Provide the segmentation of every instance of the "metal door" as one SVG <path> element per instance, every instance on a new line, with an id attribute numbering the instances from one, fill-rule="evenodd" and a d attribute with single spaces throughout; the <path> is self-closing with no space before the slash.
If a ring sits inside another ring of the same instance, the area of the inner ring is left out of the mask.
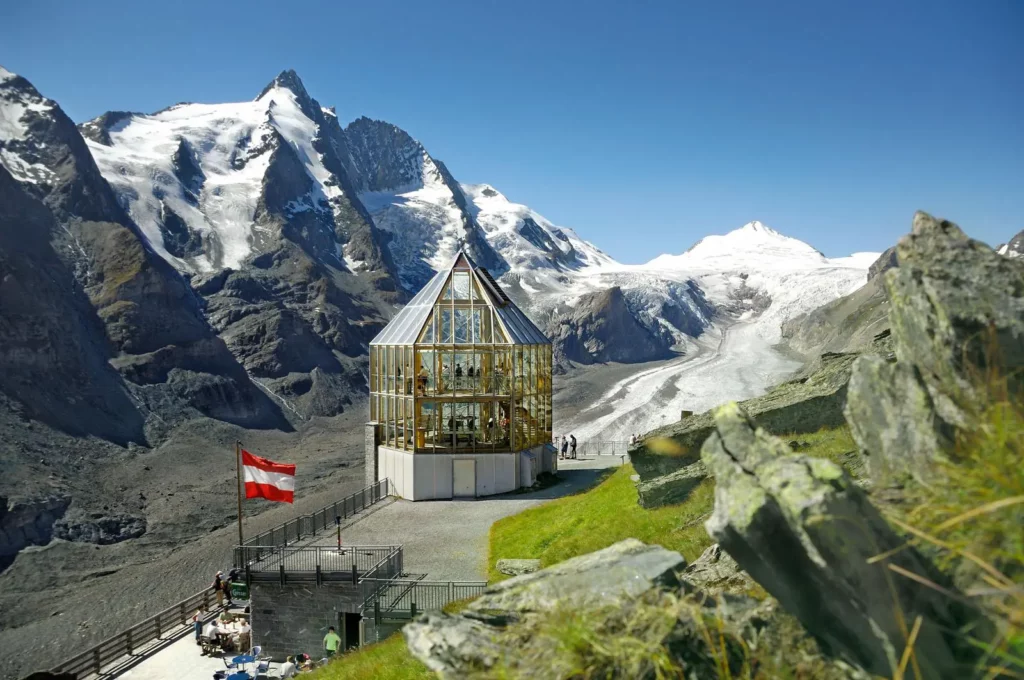
<path id="1" fill-rule="evenodd" d="M 476 497 L 475 470 L 475 460 L 453 460 L 453 497 Z"/>

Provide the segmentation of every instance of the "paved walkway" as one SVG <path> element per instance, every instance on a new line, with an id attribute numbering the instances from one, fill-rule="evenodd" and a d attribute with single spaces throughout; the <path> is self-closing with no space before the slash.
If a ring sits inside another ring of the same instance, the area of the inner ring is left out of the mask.
<path id="1" fill-rule="evenodd" d="M 619 466 L 623 460 L 618 456 L 598 456 L 583 459 L 559 461 L 559 483 L 537 492 L 517 493 L 478 499 L 412 502 L 397 500 L 358 517 L 342 533 L 343 545 L 403 545 L 405 570 L 411 573 L 424 574 L 431 580 L 460 581 L 486 581 L 488 533 L 494 521 L 517 513 L 551 499 L 576 493 L 592 486 L 606 468 Z M 190 627 L 179 632 L 180 637 L 162 641 L 152 654 L 129 668 L 122 667 L 103 676 L 104 680 L 118 678 L 133 680 L 209 680 L 215 671 L 225 669 L 223 659 L 201 656 Z M 308 545 L 336 545 L 336 535 L 330 534 Z M 279 663 L 273 663 L 269 677 L 276 678 Z"/>
<path id="2" fill-rule="evenodd" d="M 497 520 L 517 513 L 551 499 L 572 494 L 592 486 L 606 468 L 617 466 L 622 462 L 619 456 L 596 456 L 586 459 L 559 461 L 559 476 L 563 479 L 558 484 L 533 493 L 514 493 L 477 499 L 442 500 L 413 502 L 398 500 L 355 523 L 342 532 L 342 545 L 403 545 L 405 572 L 426 575 L 427 580 L 458 581 L 486 581 L 488 536 L 491 525 Z M 337 539 L 332 536 L 314 544 L 319 545 L 335 545 Z"/>

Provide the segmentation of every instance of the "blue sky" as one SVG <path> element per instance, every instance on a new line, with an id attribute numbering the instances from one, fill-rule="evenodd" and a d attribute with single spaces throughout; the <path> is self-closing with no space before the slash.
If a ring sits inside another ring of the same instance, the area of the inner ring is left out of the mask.
<path id="1" fill-rule="evenodd" d="M 972 236 L 996 244 L 1024 228 L 1024 7 L 1020 0 L 876 2 L 601 2 L 252 2 L 35 2 L 6 3 L 0 11 L 0 64 L 27 77 L 78 122 L 112 109 L 153 111 L 179 101 L 219 102 L 253 98 L 281 69 L 294 68 L 320 103 L 335 106 L 343 120 L 365 115 L 398 124 L 417 138 L 463 182 L 485 182 L 586 237 L 623 262 L 642 262 L 662 252 L 680 252 L 707 233 L 722 233 L 756 218 L 831 255 L 886 248 L 908 230 L 914 209 L 924 209 L 959 223 Z"/>

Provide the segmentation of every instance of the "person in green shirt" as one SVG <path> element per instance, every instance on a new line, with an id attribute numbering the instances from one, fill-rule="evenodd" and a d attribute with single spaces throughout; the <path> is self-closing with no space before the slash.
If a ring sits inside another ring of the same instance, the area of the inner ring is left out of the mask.
<path id="1" fill-rule="evenodd" d="M 327 656 L 334 656 L 340 651 L 341 643 L 341 638 L 337 635 L 334 626 L 330 627 L 323 643 Z"/>

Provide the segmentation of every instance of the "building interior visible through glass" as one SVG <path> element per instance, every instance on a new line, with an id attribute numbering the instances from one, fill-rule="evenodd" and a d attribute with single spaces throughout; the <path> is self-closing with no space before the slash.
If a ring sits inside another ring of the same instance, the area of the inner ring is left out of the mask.
<path id="1" fill-rule="evenodd" d="M 370 345 L 370 418 L 379 423 L 380 443 L 401 450 L 416 452 L 501 452 L 518 451 L 551 442 L 552 427 L 551 380 L 551 344 L 517 344 L 511 339 L 498 308 L 512 304 L 488 274 L 463 257 L 457 261 L 421 328 L 413 330 L 407 344 Z"/>

